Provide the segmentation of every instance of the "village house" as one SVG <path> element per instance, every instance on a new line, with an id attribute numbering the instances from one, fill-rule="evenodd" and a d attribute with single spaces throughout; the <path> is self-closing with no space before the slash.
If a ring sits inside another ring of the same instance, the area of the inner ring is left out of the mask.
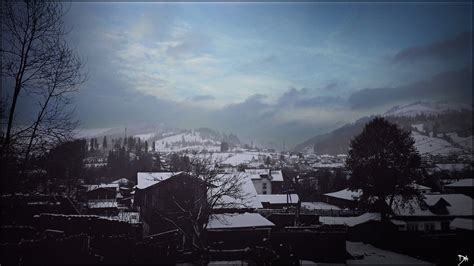
<path id="1" fill-rule="evenodd" d="M 297 207 L 299 202 L 299 198 L 297 194 L 262 194 L 258 195 L 259 199 L 262 204 L 263 208 L 268 209 L 282 209 L 295 208 Z"/>
<path id="2" fill-rule="evenodd" d="M 202 180 L 183 172 L 174 173 L 168 172 L 163 172 L 147 173 L 139 172 L 137 175 L 137 182 L 134 205 L 139 207 L 140 216 L 143 224 L 143 236 L 160 233 L 171 230 L 176 229 L 176 223 L 180 223 L 184 230 L 191 230 L 189 222 L 182 216 L 182 208 L 189 210 L 194 210 L 194 208 L 203 208 L 204 212 L 207 207 L 208 209 L 206 193 L 207 189 Z"/>
<path id="3" fill-rule="evenodd" d="M 426 194 L 423 201 L 419 204 L 412 202 L 410 204 L 403 207 L 398 207 L 393 209 L 393 215 L 391 219 L 392 223 L 396 225 L 399 231 L 431 232 L 436 231 L 450 231 L 450 225 L 455 218 L 462 218 L 473 219 L 473 199 L 463 194 Z"/>
<path id="4" fill-rule="evenodd" d="M 261 169 L 245 169 L 245 173 L 249 175 L 253 183 L 258 194 L 278 194 L 283 192 L 283 183 L 284 179 L 281 170 Z"/>
<path id="5" fill-rule="evenodd" d="M 474 180 L 473 178 L 470 178 L 466 179 L 462 179 L 458 181 L 444 186 L 444 188 L 448 191 L 449 191 L 466 195 L 472 198 L 474 198 Z"/>
<path id="6" fill-rule="evenodd" d="M 359 204 L 358 202 L 358 198 L 361 194 L 363 190 L 356 191 L 352 191 L 347 188 L 342 190 L 334 192 L 324 194 L 323 197 L 323 201 L 326 203 L 337 206 L 342 209 L 347 209 L 345 208 L 353 209 L 357 208 Z"/>

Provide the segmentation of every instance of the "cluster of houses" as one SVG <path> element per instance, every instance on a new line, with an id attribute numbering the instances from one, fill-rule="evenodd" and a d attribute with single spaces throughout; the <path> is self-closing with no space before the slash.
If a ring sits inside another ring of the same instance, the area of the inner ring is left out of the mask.
<path id="1" fill-rule="evenodd" d="M 122 220 L 128 220 L 141 224 L 143 237 L 162 237 L 179 227 L 176 221 L 183 221 L 183 231 L 191 230 L 192 226 L 183 217 L 183 210 L 195 210 L 197 205 L 201 212 L 209 212 L 206 228 L 210 238 L 216 243 L 221 243 L 219 247 L 233 248 L 233 242 L 223 243 L 219 239 L 240 239 L 249 232 L 254 232 L 248 235 L 249 239 L 263 239 L 282 230 L 301 228 L 320 230 L 326 226 L 334 226 L 345 229 L 346 239 L 357 241 L 380 241 L 374 233 L 378 230 L 385 230 L 381 214 L 361 211 L 358 198 L 363 191 L 353 191 L 346 189 L 324 194 L 318 202 L 302 202 L 298 194 L 285 188 L 285 178 L 281 170 L 261 169 L 246 169 L 241 172 L 231 171 L 218 174 L 223 176 L 238 174 L 242 181 L 242 192 L 246 199 L 227 197 L 219 199 L 236 204 L 212 206 L 210 210 L 207 199 L 201 195 L 211 192 L 213 184 L 207 184 L 200 178 L 184 172 L 137 172 L 137 183 L 134 187 L 126 180 L 117 180 L 110 184 L 92 185 L 84 185 L 84 198 L 83 213 L 100 215 Z M 463 179 L 456 182 L 444 185 L 443 193 L 433 192 L 431 188 L 417 184 L 413 185 L 423 194 L 423 201 L 406 204 L 395 204 L 389 219 L 392 232 L 397 232 L 403 235 L 411 233 L 429 235 L 458 232 L 473 232 L 473 179 Z"/>

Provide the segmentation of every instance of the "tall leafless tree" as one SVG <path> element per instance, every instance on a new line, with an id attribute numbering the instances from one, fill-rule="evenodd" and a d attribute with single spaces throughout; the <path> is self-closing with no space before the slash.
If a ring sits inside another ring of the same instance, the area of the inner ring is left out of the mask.
<path id="1" fill-rule="evenodd" d="M 248 182 L 242 172 L 228 173 L 219 173 L 215 167 L 220 161 L 212 158 L 212 156 L 201 156 L 194 154 L 190 161 L 190 167 L 187 172 L 200 179 L 205 192 L 201 195 L 189 206 L 185 206 L 177 200 L 173 201 L 177 208 L 181 212 L 180 216 L 171 217 L 162 212 L 157 212 L 158 216 L 171 223 L 190 241 L 194 248 L 200 252 L 201 256 L 205 257 L 208 250 L 206 233 L 209 222 L 213 219 L 219 219 L 216 215 L 218 212 L 233 211 L 236 209 L 253 209 L 251 195 L 245 188 L 245 183 Z M 185 229 L 186 225 L 190 225 L 191 230 Z M 181 222 L 186 221 L 185 225 Z M 225 220 L 220 222 L 226 223 Z"/>
<path id="2" fill-rule="evenodd" d="M 2 161 L 7 161 L 10 154 L 14 152 L 17 157 L 21 155 L 26 162 L 33 151 L 46 147 L 50 144 L 69 138 L 76 124 L 73 120 L 73 109 L 71 105 L 72 95 L 85 80 L 85 75 L 83 71 L 83 64 L 68 44 L 65 37 L 69 33 L 66 29 L 64 21 L 65 10 L 62 3 L 54 1 L 38 1 L 34 0 L 20 2 L 2 1 L 1 16 L 2 45 L 1 49 L 2 69 L 2 85 L 11 84 L 11 88 L 5 88 L 1 96 L 5 106 L 5 117 L 9 117 L 5 123 L 2 116 Z M 36 102 L 36 113 L 30 122 L 16 123 L 17 106 L 20 95 L 29 98 L 28 102 Z"/>

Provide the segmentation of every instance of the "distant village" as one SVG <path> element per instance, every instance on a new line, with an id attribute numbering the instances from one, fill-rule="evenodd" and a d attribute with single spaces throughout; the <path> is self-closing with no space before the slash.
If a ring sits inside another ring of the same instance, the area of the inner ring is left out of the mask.
<path id="1" fill-rule="evenodd" d="M 201 261 L 201 251 L 206 250 L 209 264 L 226 262 L 251 263 L 279 263 L 300 265 L 306 263 L 383 263 L 380 257 L 411 264 L 457 262 L 457 254 L 472 254 L 473 218 L 473 202 L 472 153 L 453 156 L 423 156 L 423 165 L 427 175 L 424 184 L 411 184 L 425 196 L 423 202 L 391 210 L 389 222 L 384 222 L 380 214 L 360 204 L 358 198 L 360 191 L 350 191 L 346 182 L 350 176 L 345 166 L 347 154 L 323 155 L 272 151 L 249 146 L 207 142 L 207 149 L 188 142 L 182 137 L 171 146 L 159 141 L 150 143 L 134 137 L 113 139 L 108 143 L 107 137 L 78 140 L 59 158 L 68 163 L 72 153 L 79 153 L 81 176 L 75 180 L 56 178 L 48 185 L 40 184 L 32 194 L 16 193 L 2 196 L 2 256 L 5 262 L 18 263 L 67 262 L 96 263 L 172 263 Z M 51 254 L 43 247 L 46 243 L 69 255 Z M 65 173 L 74 169 L 72 161 L 62 169 L 56 169 L 57 173 Z M 229 182 L 235 185 L 226 187 Z"/>

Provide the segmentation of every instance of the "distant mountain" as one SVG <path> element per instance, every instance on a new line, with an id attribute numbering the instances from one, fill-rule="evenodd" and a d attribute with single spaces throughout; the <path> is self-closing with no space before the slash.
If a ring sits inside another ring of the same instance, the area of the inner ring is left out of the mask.
<path id="1" fill-rule="evenodd" d="M 452 152 L 461 152 L 465 150 L 472 150 L 472 106 L 465 104 L 461 104 L 446 102 L 420 101 L 403 106 L 397 106 L 390 109 L 382 115 L 389 121 L 398 125 L 406 130 L 411 131 L 416 143 L 415 145 L 420 153 L 426 153 L 446 155 Z M 350 141 L 357 135 L 361 133 L 366 123 L 376 116 L 362 118 L 353 123 L 347 124 L 331 132 L 313 137 L 295 147 L 295 151 L 320 154 L 330 154 L 335 155 L 341 153 L 347 153 Z"/>
<path id="2" fill-rule="evenodd" d="M 126 135 L 141 139 L 142 141 L 155 142 L 156 149 L 162 151 L 197 150 L 201 150 L 216 151 L 220 150 L 220 146 L 221 142 L 225 142 L 232 146 L 239 146 L 241 143 L 238 137 L 233 134 L 224 134 L 208 128 L 200 128 L 191 130 L 171 128 L 167 127 L 162 124 L 155 124 L 151 123 L 125 127 L 104 128 L 94 129 L 79 129 L 76 134 L 76 138 L 89 138 L 106 136 L 112 138 L 122 137 Z"/>
<path id="3" fill-rule="evenodd" d="M 446 102 L 424 101 L 417 101 L 417 102 L 403 106 L 395 106 L 382 115 L 385 116 L 399 116 L 397 117 L 405 116 L 414 117 L 418 115 L 434 116 L 438 115 L 451 113 L 455 112 L 472 111 L 472 105 L 465 104 L 459 103 Z"/>

